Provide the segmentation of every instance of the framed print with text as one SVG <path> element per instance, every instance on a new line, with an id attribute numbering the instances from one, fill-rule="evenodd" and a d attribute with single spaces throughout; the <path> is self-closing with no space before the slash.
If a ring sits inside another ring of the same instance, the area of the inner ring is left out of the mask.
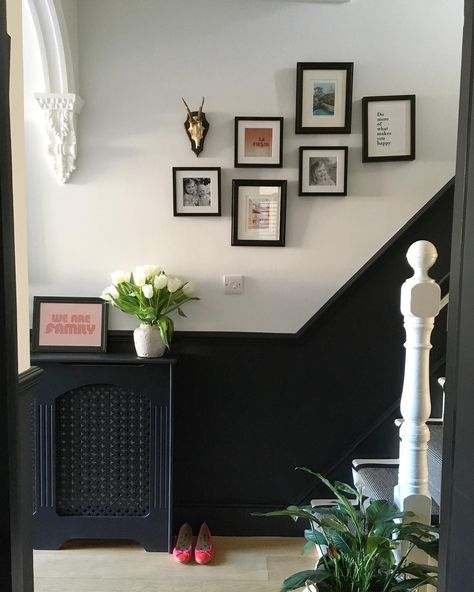
<path id="1" fill-rule="evenodd" d="M 231 244 L 235 246 L 285 246 L 286 206 L 287 180 L 240 180 L 233 180 L 232 207 L 232 227 Z"/>
<path id="2" fill-rule="evenodd" d="M 297 69 L 296 111 L 295 133 L 351 133 L 352 104 L 353 62 L 298 62 Z"/>
<path id="3" fill-rule="evenodd" d="M 396 96 L 383 96 L 363 97 L 362 102 L 363 135 L 362 156 L 362 162 L 402 161 L 415 159 L 415 135 L 416 99 L 415 95 L 400 95 Z"/>
<path id="4" fill-rule="evenodd" d="M 299 148 L 299 196 L 347 196 L 347 189 L 348 146 L 327 146 L 325 147 L 303 146 Z"/>
<path id="5" fill-rule="evenodd" d="M 235 117 L 235 136 L 234 167 L 282 167 L 283 145 L 283 117 Z"/>
<path id="6" fill-rule="evenodd" d="M 102 299 L 94 297 L 67 297 L 35 296 L 33 306 L 32 350 L 36 352 L 106 352 L 108 304 Z"/>
<path id="7" fill-rule="evenodd" d="M 221 167 L 212 168 L 190 167 L 173 167 L 173 208 L 174 216 L 221 216 Z"/>

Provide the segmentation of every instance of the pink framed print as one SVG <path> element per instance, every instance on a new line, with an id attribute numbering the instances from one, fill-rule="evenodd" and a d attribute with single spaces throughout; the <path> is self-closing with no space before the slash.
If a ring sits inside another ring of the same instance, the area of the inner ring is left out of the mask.
<path id="1" fill-rule="evenodd" d="M 282 167 L 283 157 L 283 117 L 235 117 L 234 162 L 234 167 Z"/>
<path id="2" fill-rule="evenodd" d="M 32 350 L 38 352 L 105 352 L 107 335 L 107 303 L 100 298 L 90 297 L 49 297 L 35 296 L 33 310 L 33 327 Z"/>

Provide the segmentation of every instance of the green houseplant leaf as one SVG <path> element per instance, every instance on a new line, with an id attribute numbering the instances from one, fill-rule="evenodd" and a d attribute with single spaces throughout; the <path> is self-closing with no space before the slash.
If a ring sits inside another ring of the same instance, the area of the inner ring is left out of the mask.
<path id="1" fill-rule="evenodd" d="M 304 530 L 306 541 L 303 552 L 309 552 L 312 546 L 319 548 L 320 558 L 315 569 L 296 573 L 284 580 L 281 590 L 288 591 L 304 587 L 309 582 L 316 583 L 320 592 L 409 592 L 424 584 L 437 585 L 437 567 L 410 562 L 408 553 L 397 559 L 394 552 L 400 543 L 408 544 L 408 550 L 417 547 L 436 559 L 438 550 L 438 532 L 436 527 L 413 521 L 414 513 L 400 511 L 393 503 L 386 500 L 371 500 L 351 486 L 340 482 L 331 483 L 325 478 L 307 468 L 300 469 L 315 476 L 333 493 L 335 501 L 323 506 L 289 506 L 283 510 L 257 514 L 261 516 L 288 516 L 295 520 L 307 519 L 311 528 Z"/>
<path id="2" fill-rule="evenodd" d="M 296 573 L 289 577 L 284 580 L 281 590 L 285 592 L 297 589 L 305 586 L 308 581 L 317 584 L 331 577 L 331 573 L 321 569 L 322 570 L 307 570 Z"/>

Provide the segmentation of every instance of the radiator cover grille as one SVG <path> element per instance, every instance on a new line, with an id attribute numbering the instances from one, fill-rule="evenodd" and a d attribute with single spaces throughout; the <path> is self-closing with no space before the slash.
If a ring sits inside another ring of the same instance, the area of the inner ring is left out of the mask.
<path id="1" fill-rule="evenodd" d="M 150 511 L 151 487 L 151 402 L 143 395 L 116 385 L 93 384 L 73 389 L 60 396 L 56 401 L 56 510 L 60 516 L 146 516 Z"/>

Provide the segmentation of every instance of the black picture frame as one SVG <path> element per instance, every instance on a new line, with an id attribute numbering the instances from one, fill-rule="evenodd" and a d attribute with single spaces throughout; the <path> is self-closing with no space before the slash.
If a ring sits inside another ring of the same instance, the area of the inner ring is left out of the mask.
<path id="1" fill-rule="evenodd" d="M 281 168 L 283 165 L 283 133 L 284 117 L 262 117 L 236 116 L 234 128 L 234 166 L 237 168 Z M 263 128 L 267 130 L 271 130 L 271 134 L 265 135 L 253 139 L 251 134 L 247 134 L 247 130 L 260 130 Z M 264 151 L 271 147 L 271 155 L 265 156 Z M 253 151 L 256 154 L 248 154 Z M 269 127 L 270 122 L 274 125 Z"/>
<path id="2" fill-rule="evenodd" d="M 300 134 L 326 133 L 331 134 L 351 134 L 353 74 L 354 62 L 297 62 L 296 106 L 295 133 Z M 321 106 L 321 113 L 314 113 L 316 100 Z M 320 78 L 320 85 L 316 87 L 318 79 L 318 70 Z M 329 97 L 327 102 L 323 102 L 325 97 Z"/>
<path id="3" fill-rule="evenodd" d="M 221 167 L 173 167 L 173 212 L 174 216 L 221 216 Z M 187 180 L 194 182 L 195 190 L 195 194 L 191 193 L 187 196 L 185 189 Z M 203 196 L 200 195 L 200 185 L 202 185 Z M 194 199 L 196 203 L 190 203 Z M 209 201 L 209 204 L 204 202 Z"/>
<path id="4" fill-rule="evenodd" d="M 107 304 L 103 299 L 95 297 L 71 297 L 49 296 L 35 296 L 33 300 L 33 322 L 31 351 L 36 352 L 76 353 L 83 352 L 107 352 L 107 336 L 108 308 Z M 96 330 L 100 332 L 97 336 L 98 345 L 81 345 L 81 336 L 95 335 Z M 65 345 L 63 335 L 74 336 L 73 343 Z M 91 314 L 96 315 L 92 320 L 87 320 Z M 49 322 L 47 317 L 51 314 Z M 51 313 L 55 309 L 57 313 Z M 95 328 L 91 333 L 91 327 Z M 47 337 L 50 332 L 51 336 Z"/>
<path id="5" fill-rule="evenodd" d="M 231 246 L 262 246 L 285 247 L 286 219 L 287 187 L 287 180 L 260 180 L 233 179 L 232 184 L 232 219 Z M 268 188 L 274 188 L 278 191 L 271 193 Z"/>
<path id="6" fill-rule="evenodd" d="M 323 196 L 340 197 L 347 196 L 348 158 L 348 146 L 301 146 L 299 149 L 299 174 L 298 187 L 300 196 Z"/>
<path id="7" fill-rule="evenodd" d="M 362 122 L 363 126 L 362 143 L 362 162 L 410 161 L 416 159 L 416 95 L 411 94 L 407 95 L 370 96 L 362 98 Z"/>

